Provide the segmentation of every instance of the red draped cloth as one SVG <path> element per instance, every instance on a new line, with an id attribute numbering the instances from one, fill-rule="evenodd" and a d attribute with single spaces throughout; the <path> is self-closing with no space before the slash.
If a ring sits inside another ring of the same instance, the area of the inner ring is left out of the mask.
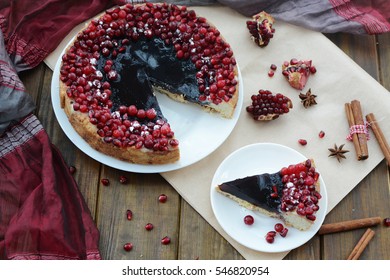
<path id="1" fill-rule="evenodd" d="M 26 91 L 18 76 L 18 72 L 35 67 L 45 58 L 76 25 L 94 16 L 105 9 L 115 4 L 114 1 L 84 0 L 44 0 L 40 1 L 22 0 L 1 0 L 0 5 L 0 177 L 0 259 L 100 259 L 98 230 L 82 195 L 59 151 L 52 145 L 48 136 L 37 117 L 32 113 L 35 106 L 31 97 Z"/>
<path id="2" fill-rule="evenodd" d="M 53 146 L 38 119 L 33 114 L 10 126 L 0 139 L 0 259 L 101 259 L 98 248 L 99 234 L 77 185 L 69 171 L 67 166 L 58 150 Z"/>

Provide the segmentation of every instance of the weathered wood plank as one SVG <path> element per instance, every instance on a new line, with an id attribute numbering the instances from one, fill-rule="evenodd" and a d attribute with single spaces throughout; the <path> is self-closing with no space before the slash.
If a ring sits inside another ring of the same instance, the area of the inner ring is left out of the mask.
<path id="1" fill-rule="evenodd" d="M 326 218 L 325 223 L 337 222 L 355 219 L 378 216 L 387 217 L 390 212 L 390 199 L 386 163 L 383 161 L 338 205 L 332 210 Z M 346 259 L 349 254 L 365 231 L 365 228 L 341 233 L 336 233 L 323 236 L 324 249 L 322 259 Z M 377 233 L 359 259 L 390 259 L 390 254 L 389 250 L 390 238 L 387 229 L 382 224 L 372 229 Z"/>
<path id="2" fill-rule="evenodd" d="M 19 77 L 23 83 L 27 92 L 32 95 L 33 99 L 37 105 L 36 111 L 37 110 L 38 110 L 40 100 L 41 86 L 42 88 L 43 79 L 45 74 L 46 66 L 42 63 L 36 67 L 36 68 L 19 73 Z"/>
<path id="3" fill-rule="evenodd" d="M 384 33 L 386 34 L 381 34 L 377 36 L 378 40 L 378 46 L 377 44 L 379 57 L 380 77 L 380 81 L 383 86 L 390 91 L 390 64 L 389 66 L 390 58 L 390 34 L 388 33 Z"/>
<path id="4" fill-rule="evenodd" d="M 190 260 L 198 259 L 205 260 L 217 259 L 230 260 L 242 260 L 243 258 L 231 244 L 229 243 L 205 220 L 182 198 L 181 207 L 180 228 L 179 259 Z"/>
<path id="5" fill-rule="evenodd" d="M 336 222 L 373 216 L 387 215 L 389 212 L 389 197 L 388 172 L 386 164 L 383 161 L 349 194 L 333 209 L 325 219 L 325 223 Z M 375 36 L 360 36 L 348 34 L 333 34 L 328 36 L 335 43 L 348 55 L 367 72 L 378 81 L 383 69 L 378 66 L 378 63 L 383 57 L 378 58 Z M 358 231 L 347 232 L 328 235 L 322 237 L 323 248 L 321 259 L 345 259 L 349 254 L 365 230 L 356 230 Z M 385 248 L 389 246 L 389 240 L 384 234 L 382 227 L 378 227 L 376 236 L 362 255 L 360 259 L 389 259 L 389 252 Z M 383 51 L 378 55 L 383 55 Z"/>
<path id="6" fill-rule="evenodd" d="M 97 224 L 101 233 L 100 246 L 102 253 L 104 259 L 177 259 L 177 251 L 179 239 L 179 222 L 180 198 L 176 191 L 158 174 L 141 174 L 126 172 L 105 166 L 102 167 L 101 178 L 107 178 L 111 181 L 109 186 L 100 185 L 97 213 Z M 126 242 L 130 242 L 134 245 L 132 251 L 127 252 L 122 248 Z M 161 238 L 168 236 L 172 239 L 170 245 L 161 245 Z M 166 194 L 168 199 L 165 203 L 161 203 L 157 200 L 160 194 Z M 125 176 L 129 179 L 127 184 L 122 184 L 118 181 L 120 176 Z M 126 219 L 126 212 L 129 208 L 133 213 L 133 217 L 131 221 Z M 148 223 L 152 223 L 154 226 L 153 230 L 147 231 L 144 226 Z"/>
<path id="7" fill-rule="evenodd" d="M 65 161 L 70 165 L 74 165 L 77 171 L 74 175 L 75 179 L 78 184 L 80 190 L 84 197 L 93 217 L 95 217 L 95 212 L 97 197 L 97 189 L 100 164 L 79 150 L 66 136 L 59 125 L 53 110 L 51 99 L 51 89 L 52 71 L 44 65 L 44 77 L 40 83 L 39 90 L 39 101 L 37 105 L 37 116 L 48 134 L 52 142 L 61 152 Z M 42 71 L 38 69 L 37 71 Z"/>
<path id="8" fill-rule="evenodd" d="M 378 58 L 377 54 L 375 36 L 361 35 L 348 34 L 342 33 L 337 33 L 335 34 L 327 34 L 326 36 L 350 57 L 361 67 L 374 78 L 378 79 L 379 74 L 378 63 Z"/>

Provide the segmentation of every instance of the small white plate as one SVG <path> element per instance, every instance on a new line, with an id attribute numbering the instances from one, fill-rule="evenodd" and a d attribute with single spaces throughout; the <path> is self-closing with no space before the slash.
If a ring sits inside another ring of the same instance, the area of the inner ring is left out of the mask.
<path id="1" fill-rule="evenodd" d="M 104 154 L 92 148 L 74 129 L 60 105 L 59 90 L 59 73 L 63 51 L 59 57 L 53 72 L 51 87 L 51 95 L 54 112 L 59 123 L 64 132 L 67 136 L 78 148 L 89 156 L 106 165 L 122 170 L 141 173 L 157 173 L 175 170 L 188 166 L 206 157 L 218 148 L 227 138 L 234 128 L 239 118 L 243 102 L 243 83 L 240 70 L 238 68 L 239 88 L 239 97 L 235 112 L 231 119 L 226 119 L 215 113 L 207 113 L 198 106 L 191 104 L 184 104 L 173 100 L 162 94 L 156 94 L 159 104 L 164 115 L 168 120 L 175 134 L 175 136 L 179 141 L 181 156 L 179 161 L 170 164 L 150 165 L 135 164 L 123 161 Z"/>
<path id="2" fill-rule="evenodd" d="M 291 250 L 300 246 L 305 243 L 313 237 L 319 229 L 325 219 L 327 206 L 327 194 L 325 184 L 321 176 L 319 177 L 321 198 L 318 204 L 320 208 L 316 215 L 316 220 L 310 229 L 306 231 L 301 231 L 288 226 L 289 231 L 286 237 L 276 236 L 274 243 L 270 244 L 265 240 L 265 236 L 268 231 L 274 230 L 274 225 L 281 221 L 277 219 L 271 218 L 256 211 L 251 211 L 241 206 L 237 203 L 221 194 L 216 191 L 216 186 L 224 182 L 252 175 L 266 173 L 273 173 L 279 171 L 282 167 L 301 162 L 308 159 L 298 152 L 288 147 L 282 145 L 270 143 L 259 143 L 243 147 L 230 154 L 220 165 L 216 171 L 211 184 L 211 205 L 218 222 L 226 233 L 239 243 L 253 250 L 265 252 L 283 252 Z M 247 225 L 242 221 L 246 215 L 252 215 L 255 221 L 253 225 Z"/>

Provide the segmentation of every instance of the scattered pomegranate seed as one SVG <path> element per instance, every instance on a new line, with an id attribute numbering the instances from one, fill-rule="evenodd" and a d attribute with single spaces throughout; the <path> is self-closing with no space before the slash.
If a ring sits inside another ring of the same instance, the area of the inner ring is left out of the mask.
<path id="1" fill-rule="evenodd" d="M 249 215 L 246 215 L 244 218 L 244 223 L 247 225 L 252 225 L 254 223 L 254 219 L 253 216 Z"/>
<path id="2" fill-rule="evenodd" d="M 275 64 L 271 64 L 270 67 L 270 69 L 274 71 L 277 70 L 277 66 Z"/>
<path id="3" fill-rule="evenodd" d="M 160 204 L 161 203 L 165 203 L 167 200 L 167 196 L 165 194 L 161 194 L 158 199 L 159 199 Z"/>
<path id="4" fill-rule="evenodd" d="M 325 136 L 325 132 L 321 130 L 319 133 L 319 138 L 323 138 Z"/>
<path id="5" fill-rule="evenodd" d="M 390 218 L 385 218 L 383 221 L 383 223 L 386 227 L 390 227 Z"/>
<path id="6" fill-rule="evenodd" d="M 164 245 L 166 245 L 170 244 L 171 240 L 168 236 L 166 236 L 161 239 L 161 243 Z"/>
<path id="7" fill-rule="evenodd" d="M 269 77 L 273 77 L 274 75 L 274 71 L 270 70 L 269 72 L 268 70 L 268 75 Z"/>
<path id="8" fill-rule="evenodd" d="M 303 139 L 299 139 L 298 142 L 300 144 L 303 146 L 307 145 L 307 140 Z"/>
<path id="9" fill-rule="evenodd" d="M 132 220 L 133 214 L 131 210 L 129 208 L 126 212 L 127 221 L 128 220 Z"/>
<path id="10" fill-rule="evenodd" d="M 278 233 L 282 232 L 282 231 L 284 228 L 283 224 L 279 223 L 278 223 L 276 224 L 275 224 L 274 228 L 276 232 L 280 232 Z"/>
<path id="11" fill-rule="evenodd" d="M 273 243 L 274 241 L 274 237 L 272 236 L 268 236 L 267 234 L 266 239 L 266 241 L 269 243 Z"/>
<path id="12" fill-rule="evenodd" d="M 152 223 L 148 223 L 145 225 L 145 229 L 148 231 L 151 231 L 154 227 Z"/>
<path id="13" fill-rule="evenodd" d="M 286 236 L 288 232 L 288 228 L 283 228 L 281 232 L 279 232 L 280 236 L 285 237 L 286 237 Z"/>
<path id="14" fill-rule="evenodd" d="M 268 243 L 273 243 L 274 241 L 275 235 L 276 237 L 276 232 L 274 231 L 270 231 L 266 234 L 265 238 Z"/>
<path id="15" fill-rule="evenodd" d="M 133 247 L 133 244 L 129 242 L 123 245 L 125 246 L 123 247 L 125 251 L 131 251 Z"/>
<path id="16" fill-rule="evenodd" d="M 109 179 L 105 178 L 103 178 L 102 180 L 101 178 L 101 182 L 104 186 L 108 186 L 110 184 Z"/>
<path id="17" fill-rule="evenodd" d="M 74 174 L 76 172 L 76 168 L 73 166 L 69 166 L 69 170 L 71 174 Z"/>
<path id="18" fill-rule="evenodd" d="M 128 180 L 126 176 L 122 175 L 119 177 L 119 181 L 121 184 L 125 184 L 128 183 Z"/>

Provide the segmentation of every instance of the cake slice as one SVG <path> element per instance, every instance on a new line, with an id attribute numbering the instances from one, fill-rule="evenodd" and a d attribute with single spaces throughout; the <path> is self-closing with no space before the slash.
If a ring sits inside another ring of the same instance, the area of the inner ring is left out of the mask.
<path id="1" fill-rule="evenodd" d="M 247 209 L 258 211 L 270 217 L 282 219 L 286 225 L 302 230 L 308 230 L 312 225 L 316 218 L 316 213 L 319 209 L 318 203 L 321 198 L 320 189 L 320 185 L 318 180 L 320 175 L 316 170 L 313 159 L 309 159 L 304 162 L 283 167 L 280 171 L 271 174 L 267 173 L 249 176 L 221 183 L 216 188 L 218 192 L 232 199 Z"/>

